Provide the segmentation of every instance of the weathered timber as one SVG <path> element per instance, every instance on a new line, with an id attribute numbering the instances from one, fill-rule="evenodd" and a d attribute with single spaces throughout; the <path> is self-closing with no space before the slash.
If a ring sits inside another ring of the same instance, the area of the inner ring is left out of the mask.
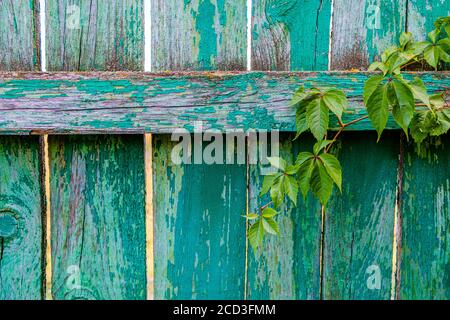
<path id="1" fill-rule="evenodd" d="M 407 28 L 414 36 L 416 41 L 422 41 L 427 38 L 427 34 L 435 28 L 434 23 L 437 18 L 441 17 L 445 17 L 450 15 L 450 1 L 435 1 L 431 2 L 423 0 L 409 0 L 407 12 L 408 12 Z"/>
<path id="2" fill-rule="evenodd" d="M 394 218 L 396 201 L 398 157 L 399 147 L 399 132 L 390 132 L 383 137 L 380 143 L 376 144 L 376 133 L 349 132 L 340 139 L 341 146 L 336 150 L 343 169 L 343 180 L 342 193 L 335 188 L 333 196 L 326 208 L 323 268 L 323 298 L 332 300 L 341 299 L 347 300 L 362 299 L 390 299 L 391 283 Z"/>
<path id="3" fill-rule="evenodd" d="M 106 70 L 110 71 L 117 70 L 132 70 L 136 71 L 143 70 L 144 60 L 144 21 L 143 0 L 126 0 L 116 1 L 94 0 L 47 0 L 46 4 L 47 69 L 53 71 Z"/>
<path id="4" fill-rule="evenodd" d="M 248 254 L 248 276 L 247 299 L 320 299 L 320 267 L 321 207 L 319 202 L 311 195 L 305 200 L 299 193 L 298 205 L 294 206 L 290 201 L 286 200 L 286 204 L 280 208 L 280 215 L 276 217 L 282 233 L 281 237 L 266 235 L 262 248 L 255 252 L 250 247 Z M 249 165 L 249 212 L 258 213 L 260 207 L 270 202 L 270 198 L 267 194 L 261 198 L 260 193 L 264 177 L 263 172 L 264 166 L 260 164 L 254 165 Z M 306 135 L 293 142 L 291 140 L 295 137 L 291 134 L 281 134 L 280 139 L 280 155 L 290 163 L 294 162 L 298 153 L 306 150 L 310 151 L 314 143 L 313 138 Z M 268 156 L 272 155 L 269 145 Z"/>
<path id="5" fill-rule="evenodd" d="M 253 1 L 252 28 L 252 70 L 294 71 L 299 70 L 328 70 L 329 43 L 330 37 L 331 1 L 292 0 L 286 1 L 270 0 Z"/>
<path id="6" fill-rule="evenodd" d="M 152 0 L 152 70 L 158 71 L 173 70 L 171 71 L 188 70 L 245 70 L 246 62 L 247 33 L 246 0 L 158 0 Z"/>
<path id="7" fill-rule="evenodd" d="M 340 0 L 334 1 L 333 14 L 333 20 L 331 46 L 331 70 L 365 69 L 370 63 L 379 58 L 381 53 L 388 47 L 397 44 L 399 35 L 406 29 L 406 14 L 407 0 L 389 1 L 380 1 L 376 2 L 369 0 Z"/>
<path id="8" fill-rule="evenodd" d="M 419 157 L 413 144 L 408 146 L 405 157 L 405 164 L 401 214 L 402 222 L 400 273 L 400 288 L 397 299 L 415 299 L 446 300 L 450 299 L 450 287 L 449 283 L 450 275 L 450 175 L 450 135 L 447 134 L 428 146 L 422 146 Z"/>
<path id="9" fill-rule="evenodd" d="M 183 128 L 192 132 L 195 121 L 202 121 L 204 129 L 249 129 L 295 131 L 295 110 L 288 105 L 293 92 L 299 85 L 312 86 L 333 86 L 345 90 L 350 100 L 350 108 L 344 116 L 344 122 L 351 121 L 366 115 L 366 111 L 361 99 L 364 82 L 371 74 L 367 73 L 328 72 L 322 73 L 267 73 L 255 72 L 253 73 L 188 73 L 166 74 L 124 73 L 0 73 L 0 132 L 5 133 L 110 133 L 115 132 L 132 133 L 150 132 L 155 133 L 170 133 L 176 128 Z M 410 73 L 405 76 L 410 79 L 415 76 L 422 78 L 431 93 L 450 88 L 450 79 L 448 71 L 438 73 Z M 373 130 L 369 120 L 365 119 L 347 129 L 351 130 Z M 397 129 L 392 117 L 388 123 L 388 129 Z M 338 128 L 337 120 L 332 118 L 332 127 Z"/>
<path id="10" fill-rule="evenodd" d="M 41 298 L 43 273 L 42 272 L 42 218 L 40 190 L 39 147 L 38 137 L 8 137 L 2 136 L 0 140 L 0 300 L 37 300 Z"/>
<path id="11" fill-rule="evenodd" d="M 246 194 L 246 164 L 187 164 L 177 165 L 172 162 L 171 154 L 176 142 L 172 142 L 170 135 L 156 135 L 154 142 L 154 158 L 153 162 L 155 222 L 155 298 L 160 299 L 244 299 L 245 243 L 245 222 Z"/>
<path id="12" fill-rule="evenodd" d="M 53 295 L 55 299 L 124 299 L 129 300 L 146 298 L 146 257 L 144 187 L 145 183 L 144 166 L 143 139 L 139 136 L 49 136 L 52 231 Z"/>
<path id="13" fill-rule="evenodd" d="M 38 0 L 15 0 L 11 1 L 1 0 L 0 5 L 0 70 L 34 70 L 39 68 L 39 58 L 38 37 L 39 33 L 37 20 L 38 10 Z"/>

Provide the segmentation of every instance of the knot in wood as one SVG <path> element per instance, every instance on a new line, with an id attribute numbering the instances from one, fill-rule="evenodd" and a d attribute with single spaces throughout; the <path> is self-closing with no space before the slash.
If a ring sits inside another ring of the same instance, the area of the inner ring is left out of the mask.
<path id="1" fill-rule="evenodd" d="M 8 238 L 12 237 L 16 234 L 18 230 L 19 222 L 17 217 L 13 212 L 9 211 L 0 211 L 0 238 Z"/>

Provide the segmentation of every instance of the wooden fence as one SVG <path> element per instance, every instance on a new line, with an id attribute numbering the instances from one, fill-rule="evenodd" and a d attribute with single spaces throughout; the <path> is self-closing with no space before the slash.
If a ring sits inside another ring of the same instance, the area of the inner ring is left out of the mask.
<path id="1" fill-rule="evenodd" d="M 264 253 L 253 254 L 246 241 L 246 221 L 240 216 L 257 208 L 262 202 L 258 195 L 262 181 L 259 164 L 175 165 L 169 160 L 173 144 L 168 134 L 176 127 L 193 131 L 195 121 L 202 121 L 205 128 L 281 130 L 281 153 L 288 158 L 313 144 L 309 137 L 291 143 L 294 115 L 286 105 L 294 88 L 301 83 L 334 85 L 345 90 L 351 99 L 352 118 L 365 113 L 361 98 L 366 66 L 406 29 L 422 40 L 437 17 L 450 15 L 450 1 L 406 0 L 385 1 L 377 0 L 146 0 L 0 0 L 0 169 L 0 299 L 436 299 L 450 299 L 450 141 L 447 134 L 438 145 L 430 146 L 422 159 L 391 122 L 381 144 L 376 144 L 375 135 L 364 122 L 342 138 L 343 192 L 335 194 L 324 212 L 314 199 L 300 200 L 298 207 L 285 207 L 280 221 L 283 237 L 264 240 Z M 433 91 L 450 87 L 449 72 L 418 74 Z M 139 73 L 150 69 L 158 74 Z"/>

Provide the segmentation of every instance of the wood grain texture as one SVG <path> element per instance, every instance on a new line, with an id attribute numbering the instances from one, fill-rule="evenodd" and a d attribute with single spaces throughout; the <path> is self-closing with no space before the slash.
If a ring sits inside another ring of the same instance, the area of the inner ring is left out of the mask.
<path id="1" fill-rule="evenodd" d="M 4 137 L 0 138 L 0 254 L 0 300 L 39 300 L 42 296 L 42 224 L 41 200 L 40 193 L 39 144 L 37 137 Z"/>
<path id="2" fill-rule="evenodd" d="M 172 147 L 176 144 L 166 135 L 157 135 L 154 141 L 154 194 L 155 218 L 155 286 L 155 299 L 244 299 L 245 247 L 245 219 L 240 215 L 245 215 L 246 201 L 246 165 L 230 164 L 188 164 L 176 165 L 171 160 Z"/>
<path id="3" fill-rule="evenodd" d="M 312 86 L 333 86 L 345 90 L 350 100 L 350 113 L 345 114 L 344 121 L 351 121 L 367 114 L 362 101 L 362 93 L 364 82 L 371 74 L 338 72 L 324 73 L 268 73 L 254 72 L 256 73 L 174 74 L 109 73 L 91 73 L 87 74 L 65 73 L 44 74 L 36 73 L 0 73 L 0 133 L 41 133 L 45 132 L 62 133 L 116 132 L 137 133 L 149 132 L 154 133 L 170 133 L 176 128 L 184 128 L 192 132 L 194 121 L 203 121 L 203 129 L 260 129 L 288 131 L 295 131 L 295 110 L 288 106 L 293 92 L 299 85 Z M 421 77 L 431 92 L 442 91 L 450 86 L 449 72 L 437 73 L 408 73 L 405 78 L 411 79 L 415 76 Z M 348 128 L 352 130 L 374 130 L 368 119 Z M 386 128 L 390 129 L 398 128 L 391 117 Z M 331 128 L 338 128 L 337 118 L 331 118 Z"/>
<path id="4" fill-rule="evenodd" d="M 412 32 L 414 36 L 416 41 L 422 41 L 426 39 L 428 33 L 434 29 L 434 22 L 437 18 L 441 17 L 450 16 L 450 2 L 443 0 L 432 1 L 424 0 L 409 0 L 407 14 L 408 12 L 408 31 Z"/>
<path id="5" fill-rule="evenodd" d="M 379 57 L 382 52 L 388 47 L 398 43 L 398 37 L 406 29 L 406 8 L 407 0 L 390 1 L 352 0 L 340 0 L 334 1 L 333 16 L 333 24 L 331 54 L 331 70 L 366 69 L 369 64 Z"/>
<path id="6" fill-rule="evenodd" d="M 280 209 L 281 213 L 276 219 L 280 226 L 281 237 L 266 236 L 262 248 L 256 253 L 249 247 L 248 287 L 247 299 L 286 299 L 291 300 L 320 299 L 320 250 L 321 228 L 321 205 L 311 196 L 305 201 L 299 196 L 297 208 L 290 204 L 284 206 Z M 260 165 L 250 165 L 249 200 L 249 212 L 258 212 L 260 207 L 270 202 L 269 196 L 259 197 L 264 177 Z M 299 151 L 311 150 L 313 143 L 311 138 L 303 137 L 292 143 L 293 135 L 287 134 L 281 136 L 280 155 L 293 164 Z"/>
<path id="7" fill-rule="evenodd" d="M 400 291 L 400 299 L 419 299 L 448 300 L 450 296 L 450 287 L 449 283 L 450 275 L 450 220 L 449 216 L 450 210 L 450 136 L 446 135 L 435 143 L 430 145 L 421 151 L 424 158 L 418 156 L 413 146 L 408 148 L 405 159 L 402 215 L 403 219 L 402 228 L 402 245 Z"/>
<path id="8" fill-rule="evenodd" d="M 48 70 L 55 71 L 62 70 L 67 71 L 90 70 L 143 70 L 144 52 L 144 25 L 143 0 L 125 0 L 119 1 L 97 0 L 46 0 L 46 6 L 47 56 Z"/>
<path id="9" fill-rule="evenodd" d="M 51 181 L 53 283 L 53 294 L 55 299 L 146 299 L 146 261 L 144 173 L 143 139 L 138 136 L 95 136 L 77 137 L 51 136 L 49 140 Z"/>
<path id="10" fill-rule="evenodd" d="M 259 0 L 253 2 L 252 37 L 252 70 L 263 70 L 291 71 L 300 70 L 328 70 L 329 41 L 330 37 L 331 0 L 320 1 L 314 0 Z"/>
<path id="11" fill-rule="evenodd" d="M 0 70 L 34 70 L 39 67 L 39 51 L 37 44 L 38 31 L 36 18 L 38 14 L 38 0 L 1 0 L 0 5 Z"/>
<path id="12" fill-rule="evenodd" d="M 152 70 L 158 71 L 171 70 L 175 71 L 184 70 L 245 70 L 246 66 L 247 29 L 246 6 L 246 0 L 152 0 Z"/>
<path id="13" fill-rule="evenodd" d="M 372 133 L 347 133 L 342 139 L 342 144 L 339 156 L 343 170 L 343 190 L 341 195 L 336 189 L 326 209 L 324 253 L 323 299 L 342 299 L 346 300 L 361 299 L 389 299 L 391 290 L 392 252 L 394 221 L 394 212 L 396 200 L 397 169 L 399 146 L 399 134 L 395 132 L 384 137 L 382 143 L 376 144 L 376 135 Z M 379 275 L 379 288 L 376 279 Z"/>

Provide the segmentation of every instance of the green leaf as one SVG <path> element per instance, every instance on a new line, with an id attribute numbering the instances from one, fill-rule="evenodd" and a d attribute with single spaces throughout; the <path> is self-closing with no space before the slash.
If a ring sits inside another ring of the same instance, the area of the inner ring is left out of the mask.
<path id="1" fill-rule="evenodd" d="M 264 178 L 260 194 L 260 196 L 262 196 L 268 193 L 270 189 L 275 182 L 281 175 L 280 173 L 273 175 L 268 175 L 264 176 Z"/>
<path id="2" fill-rule="evenodd" d="M 309 159 L 303 162 L 300 166 L 298 172 L 300 189 L 302 193 L 304 199 L 306 199 L 308 193 L 310 188 L 310 184 L 312 172 L 314 168 L 314 163 L 316 162 L 312 159 L 314 158 L 309 158 Z"/>
<path id="3" fill-rule="evenodd" d="M 288 175 L 292 175 L 296 174 L 298 170 L 298 166 L 296 165 L 288 165 L 285 172 L 284 173 Z"/>
<path id="4" fill-rule="evenodd" d="M 296 162 L 296 165 L 299 166 L 301 165 L 308 160 L 313 158 L 315 156 L 312 153 L 308 152 L 302 152 L 298 154 Z"/>
<path id="5" fill-rule="evenodd" d="M 445 103 L 444 93 L 436 93 L 438 94 L 434 94 L 429 97 L 430 103 L 432 105 L 436 108 L 438 109 L 444 107 Z"/>
<path id="6" fill-rule="evenodd" d="M 342 190 L 342 169 L 340 163 L 336 157 L 330 154 L 321 154 L 320 157 L 326 170 L 328 174 L 332 179 L 338 187 L 341 192 Z"/>
<path id="7" fill-rule="evenodd" d="M 283 159 L 279 157 L 267 157 L 268 160 L 271 165 L 272 166 L 278 169 L 279 169 L 284 172 L 285 171 L 287 166 L 287 162 Z"/>
<path id="8" fill-rule="evenodd" d="M 388 84 L 379 84 L 367 100 L 366 105 L 369 117 L 372 123 L 378 134 L 378 142 L 387 124 L 389 113 L 388 88 Z"/>
<path id="9" fill-rule="evenodd" d="M 284 182 L 284 188 L 285 192 L 290 200 L 294 203 L 295 207 L 297 205 L 298 191 L 299 187 L 297 182 L 293 177 L 289 176 L 285 176 L 283 180 Z"/>
<path id="10" fill-rule="evenodd" d="M 296 105 L 304 99 L 306 95 L 304 86 L 300 86 L 294 93 L 290 103 L 289 105 L 292 106 Z"/>
<path id="11" fill-rule="evenodd" d="M 410 131 L 411 135 L 416 143 L 419 144 L 423 142 L 425 138 L 429 135 L 430 128 L 427 128 L 426 121 L 431 121 L 428 118 L 431 113 L 431 111 L 418 111 L 414 116 L 412 122 L 411 120 Z"/>
<path id="12" fill-rule="evenodd" d="M 432 43 L 436 43 L 438 35 L 440 34 L 440 30 L 436 29 L 428 33 L 428 36 Z"/>
<path id="13" fill-rule="evenodd" d="M 366 106 L 368 103 L 369 98 L 372 96 L 376 89 L 380 86 L 381 82 L 385 79 L 383 76 L 379 75 L 375 75 L 375 76 L 370 77 L 365 83 L 363 91 L 363 99 Z"/>
<path id="14" fill-rule="evenodd" d="M 332 140 L 321 140 L 323 141 L 318 141 L 313 147 L 314 156 L 315 155 L 317 155 L 324 149 L 329 145 L 335 141 Z"/>
<path id="15" fill-rule="evenodd" d="M 263 218 L 262 221 L 263 226 L 265 231 L 270 234 L 275 235 L 280 235 L 280 233 L 278 225 L 272 218 Z"/>
<path id="16" fill-rule="evenodd" d="M 388 68 L 387 67 L 384 63 L 377 61 L 375 61 L 369 66 L 368 71 L 374 71 L 378 70 L 382 71 L 384 75 L 388 72 Z"/>
<path id="17" fill-rule="evenodd" d="M 333 184 L 333 180 L 329 175 L 323 165 L 321 161 L 315 161 L 315 165 L 311 177 L 311 189 L 314 195 L 318 198 L 322 205 L 326 205 L 328 202 L 331 196 Z"/>
<path id="18" fill-rule="evenodd" d="M 438 111 L 440 112 L 437 112 L 437 117 L 436 126 L 431 130 L 430 135 L 433 136 L 438 136 L 446 134 L 449 131 L 450 127 L 450 122 L 447 116 L 442 111 Z"/>
<path id="19" fill-rule="evenodd" d="M 308 125 L 312 133 L 317 140 L 322 140 L 326 133 L 328 129 L 329 123 L 329 110 L 325 104 L 321 99 L 316 99 L 309 103 L 306 110 L 306 114 Z"/>
<path id="20" fill-rule="evenodd" d="M 430 98 L 427 92 L 427 89 L 425 85 L 421 79 L 417 77 L 415 77 L 413 81 L 409 82 L 409 85 L 412 90 L 415 99 L 422 101 L 426 105 L 430 106 Z"/>
<path id="21" fill-rule="evenodd" d="M 256 254 L 256 252 L 258 248 L 262 243 L 264 236 L 264 227 L 262 222 L 260 218 L 254 224 L 253 223 L 249 229 L 248 236 L 250 243 Z"/>
<path id="22" fill-rule="evenodd" d="M 254 220 L 260 217 L 258 216 L 260 215 L 258 215 L 254 213 L 250 213 L 247 215 L 243 215 L 243 217 L 248 219 L 249 220 Z"/>
<path id="23" fill-rule="evenodd" d="M 284 199 L 285 195 L 284 183 L 285 177 L 283 174 L 272 187 L 270 190 L 270 196 L 274 204 L 274 208 L 279 208 L 281 205 Z"/>
<path id="24" fill-rule="evenodd" d="M 341 119 L 343 111 L 348 108 L 349 103 L 345 94 L 342 90 L 332 89 L 325 92 L 322 97 L 323 101 L 330 111 L 334 113 L 339 119 Z"/>
<path id="25" fill-rule="evenodd" d="M 262 215 L 265 218 L 272 218 L 277 215 L 278 215 L 278 212 L 272 208 L 268 207 L 263 210 Z"/>
<path id="26" fill-rule="evenodd" d="M 400 36 L 400 44 L 403 48 L 407 48 L 406 47 L 409 43 L 413 42 L 413 36 L 411 32 L 403 32 Z"/>
<path id="27" fill-rule="evenodd" d="M 396 121 L 408 136 L 408 128 L 411 121 L 414 115 L 415 107 L 415 102 L 413 93 L 410 87 L 403 82 L 398 79 L 394 79 L 392 82 L 392 88 L 395 94 L 397 100 L 393 107 L 393 116 Z"/>
<path id="28" fill-rule="evenodd" d="M 436 70 L 439 63 L 439 55 L 440 51 L 438 46 L 434 45 L 427 47 L 424 51 L 424 58 L 428 64 L 434 68 Z"/>
<path id="29" fill-rule="evenodd" d="M 303 133 L 309 130 L 309 128 L 306 117 L 306 108 L 298 108 L 296 112 L 296 129 L 297 133 L 294 139 L 295 140 Z"/>

